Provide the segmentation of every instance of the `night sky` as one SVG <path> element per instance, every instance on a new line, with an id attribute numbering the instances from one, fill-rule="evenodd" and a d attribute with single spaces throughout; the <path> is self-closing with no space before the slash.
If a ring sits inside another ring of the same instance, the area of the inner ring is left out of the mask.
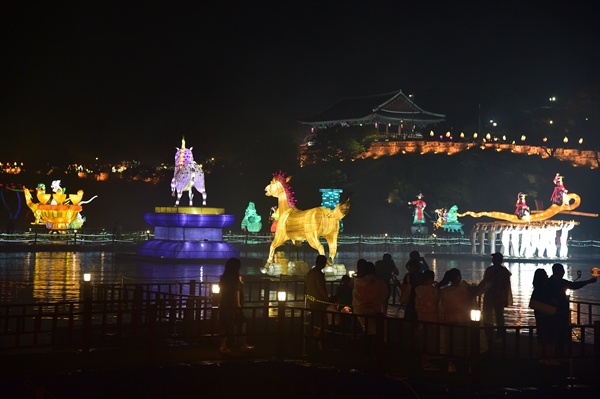
<path id="1" fill-rule="evenodd" d="M 96 157 L 140 160 L 147 163 L 169 161 L 184 134 L 189 144 L 217 154 L 225 148 L 244 149 L 260 136 L 275 136 L 299 140 L 304 134 L 297 120 L 320 112 L 339 97 L 384 93 L 400 89 L 415 96 L 416 103 L 426 110 L 445 115 L 458 130 L 475 121 L 480 103 L 485 118 L 497 118 L 505 100 L 528 110 L 544 104 L 550 95 L 567 98 L 599 78 L 599 29 L 592 2 L 565 1 L 525 2 L 426 2 L 176 2 L 56 2 L 3 1 L 0 5 L 2 56 L 0 127 L 2 134 L 0 161 L 47 160 L 83 161 Z"/>

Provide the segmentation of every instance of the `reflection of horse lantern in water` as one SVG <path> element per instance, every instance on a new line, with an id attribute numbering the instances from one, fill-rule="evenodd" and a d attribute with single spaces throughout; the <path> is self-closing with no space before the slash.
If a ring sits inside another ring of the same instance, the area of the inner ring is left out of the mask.
<path id="1" fill-rule="evenodd" d="M 279 218 L 274 238 L 271 244 L 267 263 L 273 263 L 274 251 L 287 240 L 291 240 L 294 244 L 298 244 L 306 240 L 311 247 L 318 251 L 320 255 L 325 255 L 324 247 L 318 237 L 324 237 L 327 242 L 329 250 L 328 264 L 333 264 L 337 251 L 337 241 L 340 225 L 340 220 L 348 213 L 350 205 L 349 198 L 338 204 L 333 210 L 323 207 L 319 207 L 306 210 L 300 210 L 295 207 L 295 200 L 288 184 L 291 176 L 286 177 L 282 171 L 273 175 L 273 179 L 265 189 L 265 195 L 278 198 L 278 208 Z"/>
<path id="2" fill-rule="evenodd" d="M 189 148 L 185 148 L 185 140 L 182 138 L 182 147 L 177 149 L 175 157 L 175 169 L 171 184 L 172 196 L 176 196 L 175 206 L 179 206 L 180 199 L 184 191 L 189 191 L 189 206 L 193 206 L 193 187 L 203 195 L 203 205 L 206 205 L 206 195 L 204 178 L 204 174 L 201 166 L 194 161 L 192 151 L 193 147 Z"/>

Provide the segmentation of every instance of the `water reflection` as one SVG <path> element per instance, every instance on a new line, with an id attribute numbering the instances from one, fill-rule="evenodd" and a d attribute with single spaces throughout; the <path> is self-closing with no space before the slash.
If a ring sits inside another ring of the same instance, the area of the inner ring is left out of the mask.
<path id="1" fill-rule="evenodd" d="M 84 273 L 91 273 L 93 284 L 104 283 L 108 284 L 124 282 L 128 283 L 168 281 L 184 281 L 195 280 L 201 282 L 217 281 L 223 270 L 223 264 L 181 264 L 177 265 L 134 261 L 119 258 L 110 253 L 98 252 L 40 252 L 38 253 L 0 253 L 0 302 L 5 303 L 16 303 L 74 301 L 79 300 Z M 513 307 L 508 311 L 507 323 L 533 324 L 533 312 L 527 307 L 532 290 L 532 280 L 536 268 L 544 268 L 550 276 L 553 261 L 527 262 L 517 262 L 505 261 L 512 274 Z M 470 259 L 457 254 L 451 257 L 423 254 L 436 276 L 436 280 L 440 281 L 447 269 L 460 268 L 464 280 L 471 283 L 478 283 L 483 277 L 485 268 L 490 265 L 491 261 Z M 346 251 L 340 253 L 338 263 L 343 263 L 348 271 L 356 270 L 356 262 L 360 257 L 373 261 L 381 258 L 382 252 L 356 252 Z M 582 275 L 581 279 L 588 279 L 592 264 L 567 261 L 562 262 L 566 271 L 565 278 L 569 280 L 577 280 L 577 270 L 581 271 Z M 600 302 L 600 282 L 572 292 L 573 300 Z M 266 254 L 256 253 L 254 258 L 244 260 L 242 274 L 250 276 L 261 276 L 259 259 L 266 259 Z M 392 255 L 403 276 L 406 270 L 404 266 L 409 254 L 400 252 Z M 303 259 L 311 266 L 314 262 L 314 253 L 307 252 L 306 258 L 293 256 L 291 260 Z"/>

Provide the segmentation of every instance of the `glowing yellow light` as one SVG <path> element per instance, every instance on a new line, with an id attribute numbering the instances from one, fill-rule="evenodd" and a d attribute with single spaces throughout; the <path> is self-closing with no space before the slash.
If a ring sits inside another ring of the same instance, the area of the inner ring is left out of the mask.
<path id="1" fill-rule="evenodd" d="M 565 136 L 563 140 L 564 143 L 568 143 L 568 137 Z"/>
<path id="2" fill-rule="evenodd" d="M 548 138 L 547 140 L 547 137 L 544 137 L 543 140 L 543 142 L 547 142 Z"/>
<path id="3" fill-rule="evenodd" d="M 462 132 L 461 131 L 460 136 L 461 139 L 465 137 L 464 133 Z"/>
<path id="4" fill-rule="evenodd" d="M 526 140 L 526 136 L 524 135 L 521 136 L 521 141 L 525 141 Z"/>
<path id="5" fill-rule="evenodd" d="M 503 142 L 504 141 L 506 141 L 506 137 L 504 134 L 502 137 Z"/>
<path id="6" fill-rule="evenodd" d="M 474 133 L 473 137 L 475 140 L 478 136 L 478 134 L 476 133 Z"/>
<path id="7" fill-rule="evenodd" d="M 450 132 L 446 132 L 446 137 L 450 137 L 451 135 L 451 133 Z"/>
<path id="8" fill-rule="evenodd" d="M 487 133 L 486 135 L 486 139 L 489 140 L 491 139 L 491 137 L 490 133 Z"/>
<path id="9" fill-rule="evenodd" d="M 579 140 L 579 144 L 582 144 L 583 142 L 583 138 L 580 138 Z"/>
<path id="10" fill-rule="evenodd" d="M 432 131 L 430 131 L 430 137 L 433 137 L 434 136 L 434 132 Z"/>
<path id="11" fill-rule="evenodd" d="M 549 120 L 549 124 L 553 124 L 553 120 Z"/>

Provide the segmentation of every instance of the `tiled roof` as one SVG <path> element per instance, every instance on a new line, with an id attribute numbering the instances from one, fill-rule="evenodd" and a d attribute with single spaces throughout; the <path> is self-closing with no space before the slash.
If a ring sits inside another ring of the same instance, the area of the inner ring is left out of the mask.
<path id="1" fill-rule="evenodd" d="M 331 126 L 342 123 L 348 124 L 381 122 L 394 124 L 400 121 L 405 121 L 425 124 L 440 122 L 445 120 L 445 115 L 432 113 L 425 111 L 419 107 L 408 97 L 400 90 L 394 92 L 376 95 L 361 97 L 342 98 L 332 105 L 320 113 L 312 117 L 301 119 L 300 123 L 321 127 Z"/>

